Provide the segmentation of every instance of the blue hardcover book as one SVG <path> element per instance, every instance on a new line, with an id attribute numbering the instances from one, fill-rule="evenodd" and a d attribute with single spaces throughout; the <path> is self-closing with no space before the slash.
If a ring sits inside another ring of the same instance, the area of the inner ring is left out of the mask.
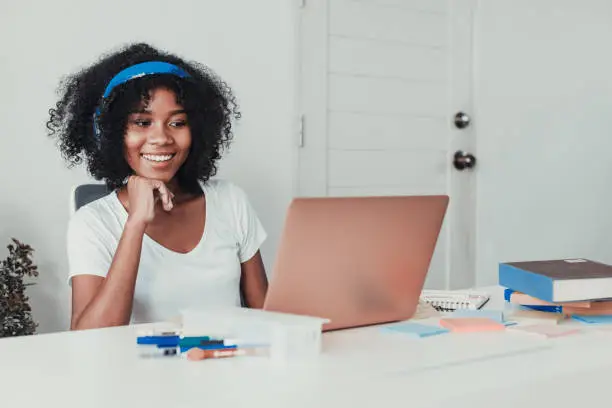
<path id="1" fill-rule="evenodd" d="M 564 307 L 555 305 L 529 305 L 521 304 L 520 306 L 525 309 L 532 310 L 547 312 L 558 313 L 562 313 Z M 507 288 L 504 291 L 504 300 L 507 302 L 511 302 L 511 297 L 513 293 L 518 292 L 513 289 Z"/>
<path id="2" fill-rule="evenodd" d="M 504 287 L 527 294 L 536 298 L 550 302 L 565 302 L 602 299 L 612 297 L 612 266 L 586 259 L 565 259 L 561 260 L 532 261 L 504 263 L 499 264 L 499 284 Z M 505 297 L 510 295 L 506 292 Z"/>
<path id="3" fill-rule="evenodd" d="M 532 310 L 545 312 L 556 313 L 562 313 L 563 309 L 562 306 L 556 306 L 536 305 L 521 305 L 521 307 L 528 310 Z"/>
<path id="4" fill-rule="evenodd" d="M 511 298 L 511 295 L 516 292 L 514 289 L 507 288 L 505 289 L 504 290 L 504 299 L 506 302 L 510 302 Z"/>

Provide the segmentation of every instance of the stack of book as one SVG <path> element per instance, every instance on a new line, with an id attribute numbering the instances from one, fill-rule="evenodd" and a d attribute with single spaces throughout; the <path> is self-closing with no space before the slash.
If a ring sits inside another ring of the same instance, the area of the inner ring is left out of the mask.
<path id="1" fill-rule="evenodd" d="M 584 316 L 612 316 L 612 266 L 587 259 L 561 259 L 552 260 L 500 263 L 499 268 L 499 284 L 505 288 L 504 296 L 506 301 L 519 306 L 524 310 L 553 313 L 563 316 L 579 317 Z"/>

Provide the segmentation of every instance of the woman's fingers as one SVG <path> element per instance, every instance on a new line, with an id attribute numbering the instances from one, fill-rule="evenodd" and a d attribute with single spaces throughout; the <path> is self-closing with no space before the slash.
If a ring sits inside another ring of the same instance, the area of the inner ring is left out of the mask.
<path id="1" fill-rule="evenodd" d="M 169 211 L 173 208 L 173 204 L 172 199 L 174 196 L 163 182 L 156 180 L 152 180 L 153 188 L 158 191 L 161 199 L 163 208 L 167 211 Z"/>

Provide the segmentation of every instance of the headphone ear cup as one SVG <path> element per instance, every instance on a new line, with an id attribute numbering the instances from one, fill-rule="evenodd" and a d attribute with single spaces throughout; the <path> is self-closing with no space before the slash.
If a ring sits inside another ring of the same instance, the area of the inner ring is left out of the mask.
<path id="1" fill-rule="evenodd" d="M 98 123 L 98 121 L 100 113 L 100 109 L 98 108 L 97 108 L 93 115 L 92 121 L 93 131 L 94 135 L 97 140 L 98 144 L 100 143 L 100 139 L 101 133 Z"/>
<path id="2" fill-rule="evenodd" d="M 92 124 L 94 136 L 97 138 L 99 138 L 99 130 L 97 125 L 97 121 L 96 114 L 93 114 L 92 117 Z"/>

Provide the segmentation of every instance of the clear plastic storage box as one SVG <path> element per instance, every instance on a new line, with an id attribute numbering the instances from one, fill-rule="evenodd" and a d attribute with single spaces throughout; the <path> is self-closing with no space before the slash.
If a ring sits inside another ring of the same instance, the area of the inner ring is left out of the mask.
<path id="1" fill-rule="evenodd" d="M 278 359 L 307 358 L 320 354 L 321 349 L 322 326 L 330 320 L 329 319 L 307 316 L 236 307 L 229 308 L 202 310 L 183 310 L 182 315 L 182 331 L 185 336 L 195 335 L 200 336 L 204 335 L 235 339 L 241 343 L 253 345 L 266 345 L 269 349 L 270 357 Z"/>

